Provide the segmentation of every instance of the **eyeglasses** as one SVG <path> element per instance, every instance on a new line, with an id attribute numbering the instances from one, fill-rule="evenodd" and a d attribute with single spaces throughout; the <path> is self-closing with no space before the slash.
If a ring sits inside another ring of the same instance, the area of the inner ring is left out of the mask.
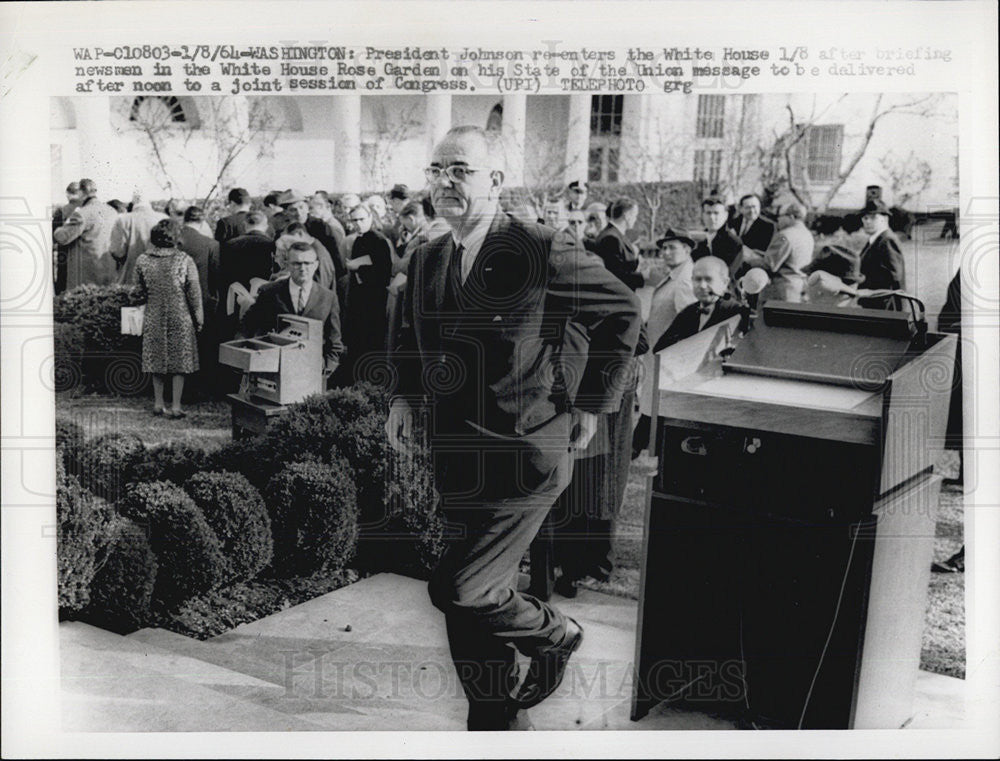
<path id="1" fill-rule="evenodd" d="M 288 262 L 288 267 L 307 267 L 315 264 L 317 260 L 312 260 L 310 261 L 302 261 Z"/>
<path id="2" fill-rule="evenodd" d="M 462 164 L 454 164 L 444 167 L 430 166 L 424 169 L 425 178 L 431 183 L 438 182 L 443 173 L 451 182 L 463 182 L 467 180 L 468 175 L 480 171 L 485 171 L 485 168 L 472 167 Z"/>
<path id="3" fill-rule="evenodd" d="M 567 224 L 575 226 L 580 226 L 585 224 L 583 220 L 569 220 Z"/>

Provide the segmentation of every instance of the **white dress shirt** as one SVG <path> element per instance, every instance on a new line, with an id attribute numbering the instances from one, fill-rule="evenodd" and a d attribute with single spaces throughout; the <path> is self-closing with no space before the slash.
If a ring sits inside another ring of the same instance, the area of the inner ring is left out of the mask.
<path id="1" fill-rule="evenodd" d="M 298 309 L 299 299 L 299 291 L 302 290 L 302 298 L 303 310 L 308 302 L 313 281 L 312 279 L 307 280 L 303 286 L 298 285 L 289 277 L 288 281 L 289 285 L 292 306 L 296 311 L 297 315 L 301 313 Z"/>

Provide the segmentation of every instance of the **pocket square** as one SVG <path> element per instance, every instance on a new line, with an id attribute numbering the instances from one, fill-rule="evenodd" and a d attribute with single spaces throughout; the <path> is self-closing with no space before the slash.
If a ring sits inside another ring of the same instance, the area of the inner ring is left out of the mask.
<path id="1" fill-rule="evenodd" d="M 502 322 L 502 317 L 499 315 L 498 315 L 493 318 L 492 322 L 496 323 L 498 322 Z"/>

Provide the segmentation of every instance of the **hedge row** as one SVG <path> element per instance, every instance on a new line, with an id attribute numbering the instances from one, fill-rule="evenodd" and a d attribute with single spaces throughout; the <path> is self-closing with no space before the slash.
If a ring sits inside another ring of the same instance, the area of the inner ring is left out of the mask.
<path id="1" fill-rule="evenodd" d="M 141 304 L 134 287 L 121 285 L 100 286 L 93 284 L 85 284 L 55 297 L 53 305 L 55 362 L 55 387 L 57 391 L 67 391 L 76 388 L 114 394 L 128 395 L 143 392 L 150 381 L 141 369 L 141 337 L 121 334 L 121 308 Z"/>
<path id="2" fill-rule="evenodd" d="M 384 431 L 387 401 L 384 390 L 364 385 L 311 398 L 291 407 L 264 435 L 233 441 L 211 452 L 181 443 L 146 449 L 137 436 L 110 433 L 85 441 L 79 426 L 62 420 L 57 425 L 62 487 L 58 499 L 67 529 L 59 551 L 68 571 L 59 578 L 62 613 L 93 616 L 99 624 L 123 629 L 148 624 L 152 617 L 175 617 L 204 623 L 205 601 L 243 585 L 244 592 L 226 604 L 235 609 L 242 598 L 256 608 L 267 609 L 277 592 L 252 592 L 253 579 L 335 578 L 353 559 L 357 568 L 369 571 L 392 570 L 424 576 L 442 552 L 442 523 L 437 513 L 426 449 L 402 457 L 389 447 Z M 102 504 L 105 518 L 83 531 L 75 514 L 100 514 Z"/>

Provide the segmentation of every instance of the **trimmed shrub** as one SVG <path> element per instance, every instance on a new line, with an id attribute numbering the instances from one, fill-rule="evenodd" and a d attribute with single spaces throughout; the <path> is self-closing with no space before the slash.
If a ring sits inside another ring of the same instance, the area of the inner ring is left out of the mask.
<path id="1" fill-rule="evenodd" d="M 58 392 L 64 392 L 83 386 L 83 357 L 85 350 L 85 342 L 82 330 L 78 326 L 67 323 L 53 322 L 54 338 L 54 390 Z"/>
<path id="2" fill-rule="evenodd" d="M 378 413 L 377 404 L 375 400 L 378 387 L 368 383 L 362 383 L 355 386 L 335 389 L 326 394 L 326 399 L 331 411 L 342 423 L 347 424 L 365 416 Z"/>
<path id="3" fill-rule="evenodd" d="M 141 303 L 133 286 L 85 284 L 55 297 L 53 304 L 53 319 L 56 324 L 70 327 L 56 327 L 56 389 L 63 390 L 79 385 L 95 391 L 129 395 L 142 392 L 148 387 L 149 377 L 141 371 L 141 337 L 121 334 L 120 310 L 124 306 L 134 306 Z M 82 353 L 79 360 L 60 352 L 75 350 L 73 343 L 63 343 L 59 331 L 76 330 L 82 338 Z"/>
<path id="4" fill-rule="evenodd" d="M 217 449 L 207 452 L 204 465 L 205 471 L 225 471 L 242 473 L 253 484 L 259 488 L 267 483 L 268 478 L 258 465 L 262 452 L 261 442 L 263 437 L 257 436 L 227 441 Z"/>
<path id="5" fill-rule="evenodd" d="M 386 385 L 379 385 L 365 381 L 356 383 L 353 387 L 354 390 L 363 394 L 367 397 L 370 405 L 375 412 L 385 417 L 388 413 L 392 389 Z"/>
<path id="6" fill-rule="evenodd" d="M 79 450 L 75 471 L 83 486 L 99 496 L 112 501 L 117 501 L 135 466 L 144 458 L 145 448 L 141 440 L 134 434 L 120 433 L 111 433 L 94 438 Z"/>
<path id="7" fill-rule="evenodd" d="M 431 454 L 427 447 L 415 446 L 406 453 L 399 453 L 392 449 L 390 455 L 390 465 L 387 475 L 386 498 L 390 515 L 389 525 L 381 532 L 384 537 L 385 550 L 382 569 L 425 578 L 436 565 L 445 548 L 444 523 L 433 481 Z"/>
<path id="8" fill-rule="evenodd" d="M 98 554 L 101 546 L 103 529 L 110 516 L 110 511 L 105 503 L 82 489 L 76 478 L 68 474 L 63 464 L 63 456 L 61 450 L 56 457 L 57 474 L 56 478 L 58 603 L 61 614 L 70 613 L 83 609 L 90 602 L 90 586 L 97 569 Z"/>
<path id="9" fill-rule="evenodd" d="M 58 460 L 62 462 L 71 474 L 79 472 L 77 462 L 80 452 L 84 446 L 85 436 L 82 427 L 75 422 L 65 418 L 57 417 L 55 423 L 55 444 L 60 456 Z"/>
<path id="10" fill-rule="evenodd" d="M 336 457 L 331 463 L 295 462 L 282 469 L 269 483 L 265 493 L 274 535 L 274 568 L 279 574 L 300 575 L 343 568 L 355 555 L 358 533 L 358 508 L 353 472 L 345 459 Z"/>
<path id="11" fill-rule="evenodd" d="M 221 544 L 223 553 L 228 563 L 228 581 L 247 581 L 253 578 L 270 563 L 273 555 L 273 544 L 270 520 L 260 494 L 241 474 L 230 472 L 209 472 L 194 474 L 184 485 L 184 489 L 202 512 Z"/>
<path id="12" fill-rule="evenodd" d="M 256 467 L 264 467 L 273 476 L 287 463 L 299 461 L 305 456 L 320 458 L 328 456 L 332 445 L 338 440 L 337 432 L 344 423 L 334 412 L 324 396 L 315 395 L 293 405 L 269 425 L 260 442 L 260 461 Z"/>
<path id="13" fill-rule="evenodd" d="M 86 351 L 106 352 L 137 351 L 141 346 L 140 336 L 121 336 L 121 308 L 125 306 L 135 306 L 141 303 L 134 286 L 84 284 L 55 297 L 53 304 L 53 321 L 59 323 L 65 323 L 78 328 L 83 336 Z"/>
<path id="14" fill-rule="evenodd" d="M 142 460 L 135 463 L 127 476 L 129 482 L 169 481 L 176 484 L 181 485 L 197 472 L 206 470 L 209 457 L 203 449 L 186 443 L 169 443 L 149 449 Z"/>
<path id="15" fill-rule="evenodd" d="M 149 622 L 155 580 L 157 576 L 157 562 L 144 530 L 134 522 L 120 515 L 114 515 L 106 526 L 102 561 L 93 579 L 89 606 L 85 613 L 87 618 L 103 628 L 123 633 L 142 627 Z"/>
<path id="16" fill-rule="evenodd" d="M 156 557 L 159 568 L 154 589 L 154 601 L 169 606 L 196 594 L 213 588 L 225 579 L 228 568 L 218 539 L 200 509 L 180 487 L 170 483 L 161 481 L 145 484 L 133 484 L 126 491 L 119 506 L 121 513 L 147 529 L 150 546 Z"/>

